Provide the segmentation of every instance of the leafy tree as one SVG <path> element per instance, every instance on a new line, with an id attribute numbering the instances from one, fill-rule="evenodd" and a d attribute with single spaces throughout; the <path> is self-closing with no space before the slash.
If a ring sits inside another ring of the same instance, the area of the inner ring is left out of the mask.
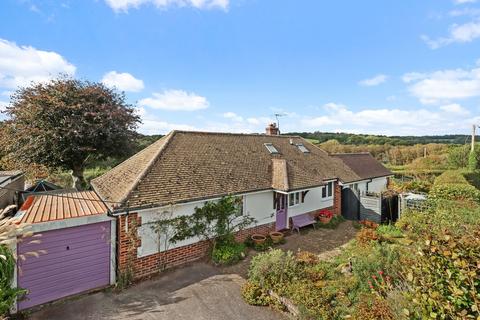
<path id="1" fill-rule="evenodd" d="M 8 117 L 2 132 L 5 137 L 3 149 L 8 153 L 12 153 L 16 159 L 25 164 L 41 164 L 50 169 L 58 169 L 71 170 L 74 188 L 81 189 L 86 185 L 83 174 L 87 161 L 92 160 L 104 159 L 110 156 L 120 156 L 128 150 L 136 134 L 135 130 L 140 119 L 135 113 L 133 106 L 127 103 L 125 95 L 107 87 L 100 83 L 85 81 L 65 77 L 61 77 L 46 83 L 38 83 L 18 90 L 12 95 L 10 104 L 5 111 Z"/>

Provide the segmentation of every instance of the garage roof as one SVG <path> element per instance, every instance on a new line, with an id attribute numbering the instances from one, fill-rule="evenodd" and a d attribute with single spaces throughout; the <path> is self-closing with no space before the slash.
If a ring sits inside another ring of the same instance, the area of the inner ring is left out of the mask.
<path id="1" fill-rule="evenodd" d="M 82 192 L 57 193 L 36 195 L 29 196 L 18 212 L 16 216 L 20 218 L 20 223 L 36 223 L 60 220 L 95 215 L 102 214 L 106 214 L 108 210 L 106 206 L 94 191 L 80 191 Z"/>

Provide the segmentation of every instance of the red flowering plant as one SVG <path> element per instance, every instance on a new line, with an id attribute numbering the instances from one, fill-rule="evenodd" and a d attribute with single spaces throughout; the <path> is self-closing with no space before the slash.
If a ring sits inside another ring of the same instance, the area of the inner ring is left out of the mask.
<path id="1" fill-rule="evenodd" d="M 320 211 L 318 217 L 320 221 L 324 224 L 326 224 L 330 222 L 330 221 L 333 217 L 333 212 L 327 209 L 324 209 Z"/>
<path id="2" fill-rule="evenodd" d="M 381 297 L 385 298 L 387 296 L 388 292 L 392 290 L 393 288 L 393 284 L 392 280 L 390 276 L 384 274 L 382 270 L 378 271 L 378 275 L 375 275 L 375 274 L 370 277 L 373 279 L 368 281 L 369 286 L 372 291 L 372 293 L 376 294 Z"/>
<path id="3" fill-rule="evenodd" d="M 319 217 L 322 217 L 329 218 L 329 219 L 333 217 L 333 212 L 327 209 L 324 209 L 319 212 Z"/>

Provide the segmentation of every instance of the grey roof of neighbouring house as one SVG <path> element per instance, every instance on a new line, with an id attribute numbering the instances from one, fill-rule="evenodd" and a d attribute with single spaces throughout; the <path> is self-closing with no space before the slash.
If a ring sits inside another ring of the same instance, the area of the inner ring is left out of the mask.
<path id="1" fill-rule="evenodd" d="M 360 177 L 341 161 L 300 137 L 296 136 L 276 136 L 253 134 L 241 134 L 177 131 L 173 131 L 101 176 L 91 181 L 93 188 L 105 201 L 117 204 L 111 207 L 150 207 L 217 197 L 229 194 L 234 194 L 273 189 L 285 191 L 295 190 L 323 185 L 326 181 L 339 178 L 342 182 L 359 181 Z M 270 153 L 264 145 L 270 143 L 277 149 L 279 153 Z M 304 153 L 296 145 L 303 144 L 310 152 Z"/>
<path id="2" fill-rule="evenodd" d="M 372 156 L 370 153 L 366 152 L 367 153 L 353 153 L 333 154 L 332 156 L 336 158 L 340 159 L 358 175 L 362 180 L 375 178 L 389 176 L 393 175 L 393 173 Z"/>

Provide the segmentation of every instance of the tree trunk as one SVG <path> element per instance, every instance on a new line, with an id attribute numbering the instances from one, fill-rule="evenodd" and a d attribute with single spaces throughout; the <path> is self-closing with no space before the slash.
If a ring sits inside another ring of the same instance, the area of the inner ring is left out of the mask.
<path id="1" fill-rule="evenodd" d="M 82 166 L 74 166 L 71 173 L 73 181 L 72 187 L 79 191 L 84 189 L 86 185 L 86 182 L 83 175 L 84 169 L 84 167 Z"/>

